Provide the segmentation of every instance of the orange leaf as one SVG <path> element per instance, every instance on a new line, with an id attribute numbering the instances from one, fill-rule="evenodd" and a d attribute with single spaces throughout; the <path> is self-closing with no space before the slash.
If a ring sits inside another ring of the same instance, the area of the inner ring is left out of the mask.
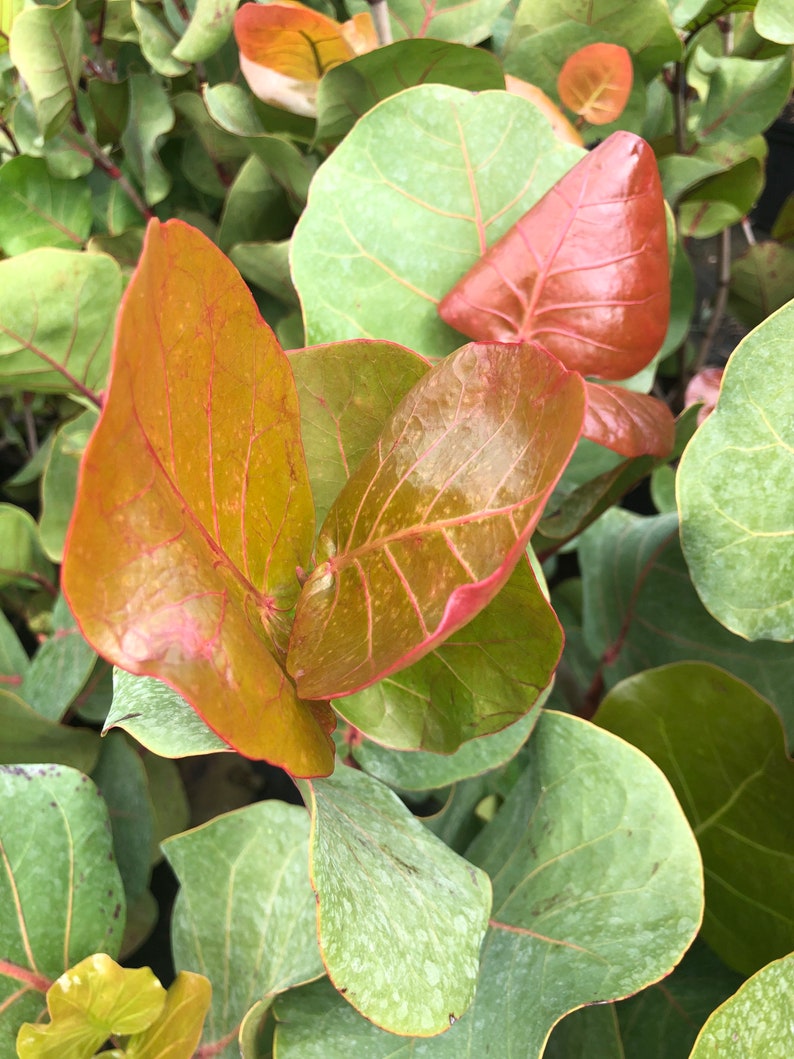
<path id="1" fill-rule="evenodd" d="M 617 386 L 604 385 L 586 381 L 587 409 L 583 431 L 583 436 L 627 457 L 650 455 L 665 458 L 672 451 L 675 435 L 675 421 L 668 407 L 656 398 Z"/>
<path id="2" fill-rule="evenodd" d="M 327 774 L 333 768 L 332 713 L 326 703 L 302 704 L 279 662 L 299 587 L 295 570 L 308 562 L 313 537 L 313 507 L 300 435 L 298 401 L 288 361 L 234 267 L 209 240 L 183 222 L 153 223 L 148 228 L 143 254 L 125 296 L 117 328 L 110 385 L 104 409 L 85 453 L 63 570 L 64 589 L 85 637 L 105 658 L 130 672 L 158 677 L 177 689 L 222 738 L 246 756 L 266 759 L 300 776 Z"/>
<path id="3" fill-rule="evenodd" d="M 633 67 L 629 52 L 619 45 L 604 43 L 595 43 L 584 47 L 569 57 L 564 64 L 558 76 L 557 87 L 560 98 L 564 105 L 593 125 L 604 125 L 615 121 L 624 110 L 631 91 L 633 80 Z"/>

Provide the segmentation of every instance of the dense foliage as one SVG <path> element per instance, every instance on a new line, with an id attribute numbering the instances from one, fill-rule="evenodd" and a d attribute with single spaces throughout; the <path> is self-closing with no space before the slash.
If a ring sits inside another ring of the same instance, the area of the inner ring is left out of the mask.
<path id="1" fill-rule="evenodd" d="M 794 1052 L 788 999 L 794 986 L 793 696 L 794 434 L 789 380 L 794 319 L 794 198 L 758 237 L 747 217 L 767 183 L 767 129 L 790 99 L 794 14 L 776 0 L 575 0 L 375 3 L 242 4 L 225 0 L 69 0 L 59 5 L 0 0 L 0 417 L 4 466 L 0 520 L 0 1056 L 284 1057 L 646 1056 L 783 1056 Z M 175 975 L 140 965 L 158 921 L 161 897 Z M 723 370 L 716 342 L 729 319 L 746 333 Z M 172 907 L 158 884 L 172 873 L 180 886 Z"/>

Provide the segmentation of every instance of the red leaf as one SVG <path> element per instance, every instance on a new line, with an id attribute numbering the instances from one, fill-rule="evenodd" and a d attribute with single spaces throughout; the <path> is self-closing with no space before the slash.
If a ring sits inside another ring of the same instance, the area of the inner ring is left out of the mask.
<path id="1" fill-rule="evenodd" d="M 621 387 L 586 382 L 587 408 L 583 436 L 627 457 L 651 455 L 663 458 L 669 455 L 673 447 L 675 436 L 675 420 L 667 405 L 653 397 L 630 391 Z"/>
<path id="2" fill-rule="evenodd" d="M 317 542 L 318 566 L 305 585 L 298 603 L 287 662 L 301 695 L 307 698 L 329 698 L 349 694 L 417 661 L 477 615 L 507 582 L 580 435 L 584 409 L 583 381 L 537 345 L 472 344 L 461 348 L 422 377 L 390 417 L 378 441 L 360 463 L 330 511 Z"/>
<path id="3" fill-rule="evenodd" d="M 484 341 L 511 342 L 533 340 L 541 343 L 569 368 L 605 379 L 626 379 L 645 366 L 659 349 L 667 330 L 670 296 L 664 200 L 653 151 L 643 140 L 629 132 L 614 133 L 573 168 L 489 250 L 443 299 L 438 309 L 443 321 L 470 337 Z"/>
<path id="4" fill-rule="evenodd" d="M 327 704 L 302 704 L 279 662 L 290 611 L 299 591 L 295 568 L 308 562 L 313 534 L 313 507 L 300 437 L 297 395 L 288 362 L 235 268 L 209 240 L 183 222 L 153 223 L 148 228 L 143 254 L 125 296 L 117 328 L 111 379 L 104 410 L 85 453 L 63 571 L 65 592 L 86 639 L 108 660 L 132 673 L 153 675 L 176 687 L 222 738 L 246 756 L 266 759 L 300 776 L 327 774 L 333 768 L 332 714 Z"/>
<path id="5" fill-rule="evenodd" d="M 606 43 L 594 43 L 581 48 L 567 59 L 558 75 L 557 88 L 561 100 L 564 105 L 593 125 L 605 125 L 617 120 L 627 104 L 633 81 L 633 69 L 631 57 L 627 50 L 619 45 Z"/>
<path id="6" fill-rule="evenodd" d="M 716 406 L 720 391 L 724 369 L 720 367 L 712 367 L 703 369 L 694 375 L 687 386 L 684 401 L 685 407 L 702 402 L 703 407 L 699 410 L 697 420 L 699 425 L 704 421 Z"/>

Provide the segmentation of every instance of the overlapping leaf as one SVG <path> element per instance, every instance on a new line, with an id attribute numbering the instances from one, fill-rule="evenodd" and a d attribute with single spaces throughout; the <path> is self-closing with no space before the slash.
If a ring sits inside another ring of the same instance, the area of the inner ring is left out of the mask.
<path id="1" fill-rule="evenodd" d="M 301 785 L 313 812 L 310 858 L 312 884 L 318 899 L 318 934 L 325 967 L 343 997 L 371 1021 L 394 1032 L 425 1037 L 441 1033 L 467 1009 L 475 990 L 480 944 L 487 927 L 491 903 L 491 885 L 487 875 L 464 860 L 432 835 L 387 787 L 358 770 L 339 765 L 331 777 Z"/>
<path id="2" fill-rule="evenodd" d="M 390 0 L 388 7 L 393 39 L 424 37 L 473 45 L 485 40 L 490 34 L 504 6 L 504 0 Z M 347 9 L 360 11 L 366 9 L 365 0 L 347 0 Z"/>
<path id="3" fill-rule="evenodd" d="M 632 676 L 612 689 L 598 710 L 597 723 L 639 747 L 666 773 L 697 836 L 703 858 L 706 884 L 706 908 L 702 936 L 731 967 L 748 974 L 794 948 L 794 918 L 789 897 L 794 886 L 794 851 L 791 846 L 790 806 L 794 796 L 794 764 L 786 756 L 783 732 L 775 710 L 751 688 L 717 667 L 695 662 L 666 666 Z"/>
<path id="4" fill-rule="evenodd" d="M 309 819 L 305 809 L 270 800 L 222 816 L 201 827 L 169 839 L 163 845 L 164 854 L 181 882 L 172 917 L 172 943 L 176 967 L 206 974 L 215 987 L 204 1033 L 205 1044 L 224 1042 L 213 1054 L 226 1056 L 239 1055 L 234 1033 L 253 1003 L 297 984 L 312 980 L 323 972 L 316 941 L 316 908 L 308 878 Z"/>
<path id="5" fill-rule="evenodd" d="M 794 301 L 763 322 L 734 352 L 725 373 L 717 406 L 686 449 L 677 478 L 683 551 L 695 586 L 705 606 L 724 626 L 749 639 L 794 640 L 794 496 L 791 485 L 794 475 L 794 426 L 791 415 L 791 389 L 787 371 L 791 355 L 790 338 L 794 317 Z"/>
<path id="6" fill-rule="evenodd" d="M 504 585 L 520 557 L 550 493 L 569 458 L 581 430 L 584 397 L 580 379 L 535 344 L 503 345 L 482 343 L 465 346 L 424 376 L 400 405 L 330 511 L 317 542 L 318 564 L 299 597 L 286 663 L 303 698 L 335 697 L 356 691 L 417 661 L 477 615 Z"/>
<path id="7" fill-rule="evenodd" d="M 46 139 L 58 133 L 66 123 L 76 104 L 78 83 L 82 69 L 82 55 L 84 26 L 75 0 L 68 0 L 58 6 L 34 6 L 21 11 L 14 20 L 10 43 L 10 54 L 13 63 L 28 86 L 35 105 L 37 120 L 42 136 Z"/>
<path id="8" fill-rule="evenodd" d="M 132 672 L 158 676 L 177 688 L 224 739 L 249 756 L 266 758 L 302 775 L 326 772 L 331 768 L 330 710 L 302 705 L 275 657 L 283 636 L 283 615 L 294 603 L 298 589 L 295 567 L 306 564 L 312 538 L 313 509 L 299 433 L 297 398 L 287 360 L 233 267 L 201 234 L 178 221 L 161 226 L 152 221 L 139 267 L 126 295 L 118 328 L 112 382 L 101 419 L 86 452 L 64 566 L 65 592 L 88 640 L 109 660 Z"/>

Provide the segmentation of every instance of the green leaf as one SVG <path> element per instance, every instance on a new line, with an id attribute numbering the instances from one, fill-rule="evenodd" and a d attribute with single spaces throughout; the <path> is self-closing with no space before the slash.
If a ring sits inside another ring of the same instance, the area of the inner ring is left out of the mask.
<path id="1" fill-rule="evenodd" d="M 38 648 L 25 675 L 19 691 L 20 696 L 40 715 L 52 721 L 60 721 L 88 680 L 94 668 L 97 656 L 82 636 L 64 597 L 60 595 L 56 601 L 52 616 L 52 633 Z"/>
<path id="2" fill-rule="evenodd" d="M 291 308 L 296 308 L 299 304 L 297 294 L 292 282 L 288 257 L 290 244 L 289 240 L 275 242 L 241 242 L 231 246 L 227 252 L 229 257 L 249 284 L 253 284 Z"/>
<path id="3" fill-rule="evenodd" d="M 84 46 L 84 27 L 77 8 L 77 0 L 67 0 L 59 6 L 36 6 L 22 11 L 15 19 L 11 33 L 10 50 L 11 59 L 30 90 L 35 106 L 38 123 L 45 140 L 59 132 L 68 121 L 77 101 L 77 87 L 82 71 L 82 54 Z"/>
<path id="4" fill-rule="evenodd" d="M 697 48 L 694 58 L 695 67 L 708 79 L 708 94 L 694 131 L 697 138 L 701 143 L 734 142 L 743 141 L 767 128 L 785 106 L 791 88 L 791 57 L 787 54 L 764 60 L 745 59 L 733 56 L 713 57 L 703 48 Z"/>
<path id="5" fill-rule="evenodd" d="M 10 35 L 14 20 L 24 7 L 24 0 L 0 0 L 0 56 L 8 50 Z"/>
<path id="6" fill-rule="evenodd" d="M 94 410 L 87 410 L 76 418 L 68 421 L 58 428 L 44 468 L 41 486 L 42 510 L 39 525 L 40 538 L 44 551 L 53 562 L 60 563 L 63 557 L 64 544 L 76 494 L 80 460 L 97 418 Z"/>
<path id="7" fill-rule="evenodd" d="M 172 130 L 174 123 L 174 112 L 166 92 L 159 79 L 140 73 L 133 73 L 129 79 L 130 106 L 128 123 L 122 138 L 126 162 L 143 189 L 145 201 L 152 206 L 165 198 L 171 187 L 171 177 L 162 164 L 158 155 L 159 138 Z"/>
<path id="8" fill-rule="evenodd" d="M 68 727 L 43 718 L 18 695 L 9 690 L 0 689 L 0 761 L 3 765 L 30 764 L 45 762 L 65 765 L 86 773 L 91 771 L 99 755 L 100 746 L 97 734 L 89 729 Z"/>
<path id="9" fill-rule="evenodd" d="M 12 585 L 20 585 L 29 590 L 37 587 L 43 581 L 52 585 L 55 576 L 53 568 L 42 552 L 36 524 L 28 512 L 14 505 L 0 503 L 0 566 L 0 588 Z"/>
<path id="10" fill-rule="evenodd" d="M 92 218 L 90 188 L 82 182 L 59 180 L 50 176 L 45 159 L 20 156 L 9 159 L 0 168 L 0 244 L 7 257 L 40 247 L 79 248 L 86 240 L 90 231 Z"/>
<path id="11" fill-rule="evenodd" d="M 537 714 L 534 710 L 501 731 L 466 742 L 455 752 L 449 755 L 419 751 L 402 752 L 389 749 L 367 740 L 352 744 L 352 755 L 364 770 L 387 785 L 401 789 L 419 791 L 444 787 L 466 778 L 487 772 L 509 761 L 527 740 L 537 719 Z"/>
<path id="12" fill-rule="evenodd" d="M 792 666 L 791 649 L 787 645 L 760 641 L 752 644 L 728 631 L 705 610 L 694 589 L 678 541 L 678 528 L 675 514 L 645 518 L 613 508 L 580 538 L 579 554 L 583 575 L 584 597 L 584 629 L 587 646 L 597 659 L 609 650 L 610 658 L 602 671 L 607 689 L 631 674 L 671 662 L 700 660 L 718 665 L 750 684 L 776 706 L 783 718 L 790 744 L 794 744 L 794 708 L 791 695 Z"/>
<path id="13" fill-rule="evenodd" d="M 504 77 L 496 57 L 489 52 L 435 39 L 402 40 L 356 57 L 328 71 L 319 82 L 317 101 L 317 125 L 316 138 L 318 142 L 339 143 L 361 116 L 380 101 L 408 87 L 428 83 L 440 83 L 472 91 L 504 88 Z"/>
<path id="14" fill-rule="evenodd" d="M 232 244 L 248 239 L 255 241 L 277 240 L 289 234 L 294 220 L 289 211 L 283 190 L 258 157 L 252 156 L 240 168 L 227 194 L 217 234 L 217 244 L 226 252 Z"/>
<path id="15" fill-rule="evenodd" d="M 752 136 L 740 143 L 722 143 L 701 145 L 695 157 L 707 164 L 718 164 L 720 171 L 714 175 L 697 182 L 690 190 L 684 191 L 679 209 L 681 233 L 684 237 L 706 238 L 741 220 L 749 211 L 760 195 L 764 185 L 767 153 L 766 141 L 760 136 Z"/>
<path id="16" fill-rule="evenodd" d="M 171 55 L 178 38 L 162 19 L 158 17 L 151 5 L 132 0 L 132 16 L 139 33 L 139 44 L 144 57 L 151 65 L 156 72 L 166 77 L 180 77 L 189 70 L 189 66 Z"/>
<path id="17" fill-rule="evenodd" d="M 749 328 L 756 327 L 794 296 L 794 248 L 770 240 L 754 244 L 732 262 L 729 295 L 729 311 Z"/>
<path id="18" fill-rule="evenodd" d="M 184 35 L 174 49 L 173 53 L 175 58 L 188 63 L 200 62 L 212 56 L 230 36 L 238 0 L 197 0 L 190 22 Z"/>
<path id="19" fill-rule="evenodd" d="M 716 1054 L 725 1059 L 742 1059 L 746 1056 L 783 1057 L 791 1055 L 794 1048 L 794 1029 L 791 1018 L 791 999 L 794 988 L 794 953 L 767 965 L 751 978 L 727 1001 L 714 1013 L 703 1028 L 690 1055 L 690 1059 L 707 1059 Z"/>
<path id="20" fill-rule="evenodd" d="M 505 5 L 505 0 L 443 0 L 430 6 L 422 0 L 390 0 L 388 9 L 394 39 L 431 37 L 439 40 L 456 41 L 468 45 L 477 44 L 487 38 Z M 362 0 L 347 0 L 346 7 L 351 14 L 368 9 Z"/>
<path id="21" fill-rule="evenodd" d="M 301 430 L 314 500 L 317 524 L 319 529 L 344 485 L 379 436 L 388 418 L 409 391 L 429 369 L 429 364 L 412 351 L 393 343 L 355 340 L 291 351 L 289 357 L 298 392 L 301 412 Z"/>
<path id="22" fill-rule="evenodd" d="M 130 904 L 147 889 L 150 876 L 154 826 L 154 813 L 149 793 L 146 772 L 139 754 L 121 732 L 110 732 L 103 741 L 99 760 L 91 775 L 108 807 L 116 857 L 124 886 L 127 900 Z"/>
<path id="23" fill-rule="evenodd" d="M 398 1033 L 429 1036 L 443 1032 L 470 1004 L 476 986 L 478 955 L 491 907 L 491 887 L 487 875 L 471 866 L 426 830 L 389 789 L 360 771 L 339 765 L 330 778 L 299 783 L 312 812 L 311 876 L 318 903 L 318 935 L 325 966 L 334 984 L 348 1002 L 377 1025 Z"/>
<path id="24" fill-rule="evenodd" d="M 115 261 L 104 254 L 83 254 L 45 247 L 0 263 L 0 288 L 4 292 L 0 308 L 0 384 L 34 392 L 85 393 L 85 389 L 101 389 L 106 382 L 114 322 L 121 293 L 121 272 Z"/>
<path id="25" fill-rule="evenodd" d="M 176 758 L 228 750 L 229 746 L 204 723 L 192 707 L 174 690 L 155 678 L 137 676 L 115 668 L 113 676 L 113 701 L 104 726 L 104 733 L 115 727 L 125 730 L 150 751 L 168 758 Z"/>
<path id="26" fill-rule="evenodd" d="M 721 670 L 703 663 L 680 663 L 633 676 L 612 689 L 599 708 L 596 723 L 633 743 L 659 765 L 673 785 L 700 845 L 706 879 L 706 908 L 702 936 L 725 962 L 746 975 L 794 948 L 794 925 L 790 897 L 794 882 L 794 854 L 790 840 L 790 805 L 794 796 L 794 764 L 787 758 L 781 723 L 773 708 L 750 687 Z"/>
<path id="27" fill-rule="evenodd" d="M 191 812 L 186 791 L 177 764 L 173 761 L 153 753 L 142 752 L 138 749 L 146 774 L 146 783 L 153 813 L 153 846 L 151 852 L 152 863 L 156 865 L 162 858 L 160 843 L 171 836 L 187 829 L 189 825 Z"/>
<path id="28" fill-rule="evenodd" d="M 755 330 L 735 350 L 726 369 L 717 406 L 693 438 L 683 456 L 678 474 L 678 497 L 683 551 L 698 594 L 709 611 L 728 629 L 748 639 L 794 640 L 794 566 L 792 546 L 794 539 L 794 496 L 790 487 L 794 470 L 794 424 L 791 417 L 791 394 L 787 376 L 794 311 L 793 301 Z"/>
<path id="29" fill-rule="evenodd" d="M 599 1005 L 580 1008 L 562 1019 L 554 1028 L 543 1051 L 543 1059 L 626 1059 L 616 1013 L 616 1005 Z M 643 1059 L 649 1059 L 649 1054 L 644 1052 Z M 659 1027 L 651 1026 L 652 1031 Z M 665 1059 L 669 1053 L 665 1052 Z"/>
<path id="30" fill-rule="evenodd" d="M 753 20 L 756 31 L 766 39 L 782 44 L 794 44 L 794 14 L 787 0 L 758 0 L 755 8 Z"/>
<path id="31" fill-rule="evenodd" d="M 413 664 L 474 618 L 505 584 L 521 556 L 549 494 L 567 462 L 581 430 L 583 396 L 579 374 L 569 373 L 537 344 L 474 343 L 463 347 L 422 377 L 392 415 L 378 441 L 353 474 L 327 516 L 315 550 L 318 564 L 300 593 L 286 663 L 301 696 L 309 699 L 345 696 Z"/>
<path id="32" fill-rule="evenodd" d="M 23 1020 L 36 1018 L 43 1006 L 43 993 L 53 979 L 80 960 L 99 950 L 116 955 L 122 939 L 125 915 L 124 891 L 112 852 L 107 811 L 91 780 L 73 769 L 54 765 L 0 766 L 0 801 L 4 807 L 0 820 L 0 844 L 5 866 L 0 878 L 0 1035 L 6 1054 L 13 1054 L 9 1046 Z"/>
<path id="33" fill-rule="evenodd" d="M 268 800 L 216 818 L 207 824 L 165 841 L 162 850 L 181 883 L 172 915 L 172 938 L 175 966 L 204 973 L 215 986 L 203 1038 L 205 1044 L 215 1044 L 237 1029 L 253 1002 L 319 976 L 323 970 L 316 939 L 315 904 L 308 878 L 309 817 L 304 808 Z M 236 1041 L 231 1041 L 219 1055 L 238 1055 Z"/>
<path id="34" fill-rule="evenodd" d="M 149 968 L 130 969 L 121 967 L 106 954 L 100 953 L 86 958 L 63 974 L 47 991 L 47 1003 L 51 1021 L 46 1024 L 23 1024 L 17 1039 L 17 1053 L 20 1059 L 54 1059 L 59 1056 L 77 1059 L 94 1051 L 112 1034 L 126 1035 L 143 1031 L 160 1015 L 166 1000 L 165 990 Z"/>
<path id="35" fill-rule="evenodd" d="M 391 96 L 366 113 L 316 173 L 309 203 L 295 230 L 292 253 L 293 275 L 303 306 L 308 345 L 359 337 L 393 340 L 432 358 L 448 353 L 461 344 L 462 338 L 438 318 L 437 303 L 483 253 L 581 157 L 581 150 L 559 142 L 542 113 L 524 99 L 502 92 L 469 93 L 443 85 L 426 85 Z"/>
<path id="36" fill-rule="evenodd" d="M 475 618 L 414 665 L 359 692 L 335 701 L 335 709 L 351 724 L 382 744 L 400 749 L 422 749 L 444 754 L 454 753 L 463 743 L 499 732 L 537 708 L 541 694 L 551 680 L 563 646 L 560 624 L 537 582 L 526 558 L 521 558 L 504 588 Z"/>
<path id="37" fill-rule="evenodd" d="M 0 609 L 0 683 L 10 687 L 20 684 L 29 664 L 28 656 L 11 623 Z"/>

